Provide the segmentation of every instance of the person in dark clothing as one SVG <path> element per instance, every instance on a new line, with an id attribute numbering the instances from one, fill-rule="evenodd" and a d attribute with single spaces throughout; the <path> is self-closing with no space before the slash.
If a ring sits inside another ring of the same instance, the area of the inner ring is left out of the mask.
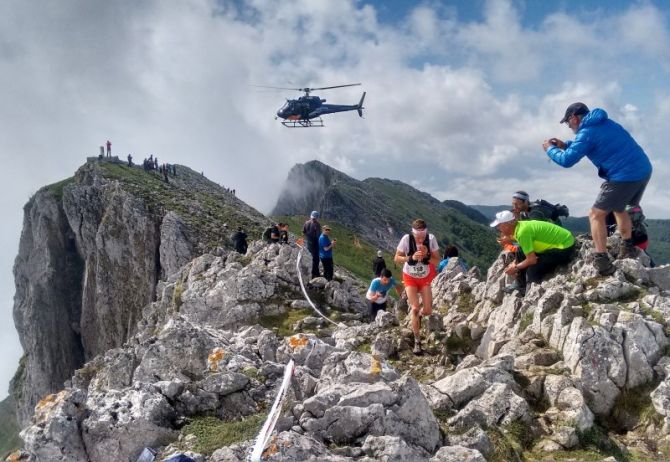
<path id="1" fill-rule="evenodd" d="M 111 146 L 112 144 L 108 139 L 106 143 L 107 151 L 106 155 L 109 157 L 111 156 Z"/>
<path id="2" fill-rule="evenodd" d="M 288 224 L 284 223 L 280 223 L 278 224 L 280 237 L 279 242 L 282 244 L 288 244 L 288 240 L 289 236 L 288 231 L 289 227 Z"/>
<path id="3" fill-rule="evenodd" d="M 569 217 L 569 211 L 567 206 L 559 204 L 553 204 L 543 199 L 539 199 L 531 202 L 528 193 L 524 191 L 516 191 L 512 197 L 512 211 L 519 220 L 533 220 L 548 221 L 563 227 L 560 217 Z"/>
<path id="4" fill-rule="evenodd" d="M 321 234 L 321 226 L 318 220 L 320 216 L 319 211 L 312 211 L 310 215 L 310 219 L 306 221 L 303 227 L 303 233 L 308 249 L 312 256 L 312 263 L 311 274 L 312 278 L 318 277 L 320 276 L 319 265 L 319 238 Z"/>
<path id="5" fill-rule="evenodd" d="M 242 227 L 238 227 L 236 232 L 231 236 L 231 241 L 232 241 L 236 251 L 241 254 L 246 254 L 248 245 L 247 242 L 247 234 L 243 231 Z"/>
<path id="6" fill-rule="evenodd" d="M 383 253 L 380 249 L 377 253 L 377 255 L 373 260 L 372 267 L 374 276 L 379 278 L 381 274 L 384 269 L 386 269 L 386 265 L 385 261 L 383 257 Z"/>

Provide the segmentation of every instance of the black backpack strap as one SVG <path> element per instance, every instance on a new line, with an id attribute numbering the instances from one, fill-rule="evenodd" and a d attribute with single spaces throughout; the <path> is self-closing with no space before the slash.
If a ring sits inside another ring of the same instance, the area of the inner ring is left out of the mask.
<path id="1" fill-rule="evenodd" d="M 408 256 L 411 258 L 417 250 L 416 242 L 414 236 L 410 232 L 409 237 L 409 251 Z M 429 251 L 428 255 L 423 259 L 422 258 L 422 263 L 427 264 L 430 262 L 430 241 L 428 233 L 425 238 L 423 243 Z M 412 262 L 408 261 L 408 264 L 412 266 L 416 264 L 416 260 Z"/>
<path id="2" fill-rule="evenodd" d="M 424 244 L 428 250 L 428 254 L 427 255 L 422 261 L 422 263 L 427 264 L 430 262 L 430 235 L 428 234 L 426 234 L 426 236 L 424 240 Z"/>
<path id="3" fill-rule="evenodd" d="M 411 233 L 407 236 L 409 236 L 409 248 L 408 255 L 407 255 L 409 258 L 407 263 L 411 266 L 414 266 L 416 263 L 416 261 L 412 260 L 412 256 L 413 256 L 417 249 L 416 242 L 414 237 Z"/>

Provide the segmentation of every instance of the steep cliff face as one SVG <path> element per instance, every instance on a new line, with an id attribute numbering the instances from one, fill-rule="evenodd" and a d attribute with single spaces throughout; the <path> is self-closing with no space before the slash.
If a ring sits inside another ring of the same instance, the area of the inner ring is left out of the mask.
<path id="1" fill-rule="evenodd" d="M 486 267 L 494 260 L 498 250 L 494 235 L 477 211 L 454 201 L 441 202 L 428 194 L 396 180 L 370 178 L 360 181 L 346 175 L 318 161 L 312 161 L 304 164 L 298 164 L 291 169 L 273 212 L 274 216 L 291 215 L 308 216 L 311 210 L 320 210 L 323 221 L 333 220 L 359 233 L 366 240 L 379 247 L 393 252 L 401 236 L 408 232 L 412 219 L 421 218 L 427 220 L 430 231 L 441 241 L 443 249 L 446 243 L 457 245 L 468 263 Z"/>
<path id="2" fill-rule="evenodd" d="M 18 404 L 20 422 L 24 423 L 31 414 L 35 403 L 48 391 L 58 389 L 66 379 L 70 377 L 73 370 L 82 365 L 85 357 L 79 321 L 82 307 L 82 278 L 83 262 L 76 249 L 75 236 L 68 222 L 59 199 L 53 191 L 41 191 L 25 207 L 24 225 L 14 269 L 16 289 L 14 312 L 15 322 L 26 357 L 26 364 L 22 371 L 23 386 L 16 388 L 20 395 L 15 397 Z"/>
<path id="3" fill-rule="evenodd" d="M 16 284 L 14 312 L 15 322 L 26 357 L 21 374 L 14 383 L 19 419 L 25 425 L 37 401 L 45 395 L 61 388 L 65 380 L 86 361 L 124 343 L 132 334 L 141 309 L 155 298 L 155 287 L 159 279 L 175 272 L 194 257 L 223 244 L 229 232 L 220 225 L 225 222 L 231 227 L 240 225 L 258 235 L 267 218 L 217 185 L 185 167 L 178 166 L 178 177 L 170 176 L 168 184 L 158 175 L 118 164 L 94 162 L 84 165 L 71 180 L 40 190 L 25 207 L 24 227 L 14 269 Z"/>

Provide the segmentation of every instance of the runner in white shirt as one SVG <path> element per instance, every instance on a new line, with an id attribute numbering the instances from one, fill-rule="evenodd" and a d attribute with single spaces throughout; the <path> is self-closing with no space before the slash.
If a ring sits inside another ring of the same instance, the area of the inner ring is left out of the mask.
<path id="1" fill-rule="evenodd" d="M 431 283 L 436 274 L 436 266 L 440 260 L 437 240 L 434 235 L 428 233 L 425 221 L 417 218 L 412 224 L 412 233 L 403 236 L 398 245 L 394 259 L 395 263 L 403 264 L 403 280 L 411 310 L 411 321 L 415 339 L 414 354 L 421 354 L 420 333 L 420 320 L 422 315 L 430 315 L 432 311 L 432 296 Z M 421 300 L 424 310 L 420 311 L 419 294 L 421 294 Z"/>

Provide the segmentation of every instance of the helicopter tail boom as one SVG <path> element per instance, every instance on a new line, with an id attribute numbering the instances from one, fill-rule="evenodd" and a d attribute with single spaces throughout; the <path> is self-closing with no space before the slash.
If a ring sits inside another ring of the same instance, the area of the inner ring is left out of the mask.
<path id="1" fill-rule="evenodd" d="M 359 115 L 359 117 L 363 117 L 363 111 L 362 113 L 363 107 L 363 102 L 365 98 L 366 94 L 366 92 L 364 92 L 357 107 L 357 111 Z"/>

